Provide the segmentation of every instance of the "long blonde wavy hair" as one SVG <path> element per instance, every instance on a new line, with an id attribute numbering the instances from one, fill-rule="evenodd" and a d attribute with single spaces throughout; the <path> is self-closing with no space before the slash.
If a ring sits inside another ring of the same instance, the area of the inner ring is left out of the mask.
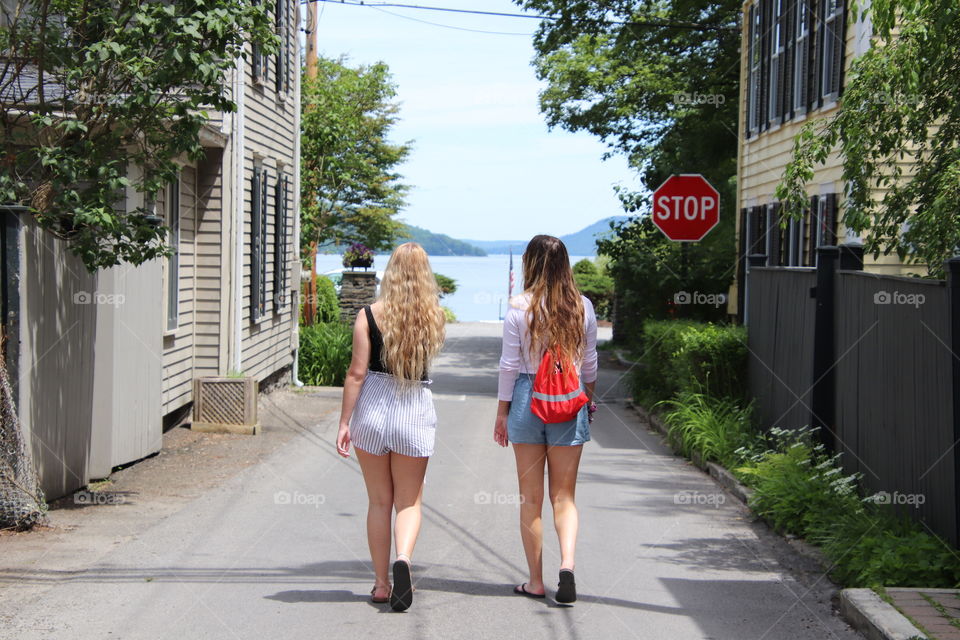
<path id="1" fill-rule="evenodd" d="M 380 286 L 379 300 L 383 303 L 383 311 L 378 324 L 383 336 L 382 363 L 400 382 L 412 384 L 420 380 L 427 373 L 430 363 L 440 350 L 445 338 L 445 315 L 439 303 L 439 290 L 425 250 L 418 243 L 408 242 L 397 247 L 391 255 Z"/>
<path id="2" fill-rule="evenodd" d="M 531 296 L 526 314 L 530 343 L 528 347 L 530 356 L 537 360 L 547 348 L 556 349 L 559 355 L 568 357 L 576 363 L 581 359 L 585 346 L 584 323 L 584 307 L 580 292 L 574 280 L 567 250 L 562 241 L 555 237 L 547 235 L 536 235 L 528 244 L 523 257 L 524 290 Z"/>

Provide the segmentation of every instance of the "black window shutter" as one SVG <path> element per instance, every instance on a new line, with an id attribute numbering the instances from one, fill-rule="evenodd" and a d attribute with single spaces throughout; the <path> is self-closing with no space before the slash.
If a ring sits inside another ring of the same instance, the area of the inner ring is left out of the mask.
<path id="1" fill-rule="evenodd" d="M 798 84 L 798 91 L 799 95 L 796 101 L 804 111 L 809 110 L 810 58 L 812 51 L 811 43 L 813 23 L 811 0 L 798 0 L 798 2 L 803 4 L 806 8 L 805 12 L 806 34 L 798 44 L 796 54 L 800 59 L 800 68 L 797 70 L 800 75 L 800 80 Z"/>
<path id="2" fill-rule="evenodd" d="M 279 312 L 286 301 L 286 258 L 285 254 L 286 238 L 286 220 L 287 204 L 286 200 L 287 180 L 286 176 L 282 180 L 278 177 L 275 188 L 274 262 L 274 311 Z"/>
<path id="3" fill-rule="evenodd" d="M 772 0 L 759 0 L 761 4 L 761 52 L 759 104 L 759 121 L 761 131 L 769 128 L 769 90 L 770 60 L 769 56 L 770 46 L 770 25 Z"/>
<path id="4" fill-rule="evenodd" d="M 764 206 L 754 206 L 752 215 L 754 220 L 754 236 L 751 243 L 750 254 L 762 254 L 766 257 L 767 219 Z"/>
<path id="5" fill-rule="evenodd" d="M 285 4 L 285 0 L 276 0 L 275 11 L 276 32 L 280 39 L 280 49 L 276 56 L 275 88 L 278 93 L 283 91 L 283 85 L 286 72 L 285 62 L 286 63 L 285 51 L 287 47 L 287 36 L 285 27 L 286 21 Z"/>
<path id="6" fill-rule="evenodd" d="M 259 296 L 259 310 L 261 315 L 265 313 L 266 309 L 267 265 L 267 246 L 266 242 L 268 226 L 267 222 L 268 214 L 268 206 L 267 208 L 269 182 L 267 168 L 262 169 L 261 187 L 260 222 L 260 253 L 259 260 L 260 272 L 259 281 L 260 283 L 258 292 Z"/>
<path id="7" fill-rule="evenodd" d="M 835 36 L 832 44 L 834 48 L 833 58 L 832 79 L 831 86 L 838 97 L 841 95 L 843 78 L 846 32 L 846 17 L 847 9 L 845 0 L 837 0 L 839 15 L 835 18 L 834 31 Z"/>
<path id="8" fill-rule="evenodd" d="M 780 224 L 780 203 L 774 203 L 765 207 L 766 212 L 769 217 L 768 228 L 768 243 L 769 253 L 767 263 L 768 266 L 780 266 L 782 263 L 782 230 Z"/>
<path id="9" fill-rule="evenodd" d="M 260 316 L 259 294 L 260 286 L 260 244 L 261 240 L 260 227 L 261 218 L 260 214 L 261 198 L 260 170 L 255 167 L 251 187 L 251 290 L 250 294 L 251 312 L 251 317 L 255 322 Z"/>

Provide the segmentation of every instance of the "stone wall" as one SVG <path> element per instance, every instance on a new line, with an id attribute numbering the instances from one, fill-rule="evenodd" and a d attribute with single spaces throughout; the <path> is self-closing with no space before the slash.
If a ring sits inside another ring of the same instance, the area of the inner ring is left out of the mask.
<path id="1" fill-rule="evenodd" d="M 358 313 L 364 306 L 372 303 L 376 299 L 377 280 L 375 271 L 344 271 L 342 275 L 341 289 L 339 297 L 341 320 L 352 323 Z"/>

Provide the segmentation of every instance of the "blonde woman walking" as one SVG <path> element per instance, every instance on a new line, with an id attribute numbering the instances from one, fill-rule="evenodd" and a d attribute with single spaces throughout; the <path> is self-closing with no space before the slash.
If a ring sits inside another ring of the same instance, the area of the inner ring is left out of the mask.
<path id="1" fill-rule="evenodd" d="M 560 239 L 540 234 L 530 241 L 523 256 L 524 292 L 511 300 L 504 322 L 498 394 L 499 402 L 493 440 L 504 447 L 513 442 L 521 500 L 520 512 L 521 536 L 529 570 L 529 580 L 513 589 L 519 595 L 537 598 L 546 597 L 542 575 L 542 507 L 544 496 L 544 471 L 546 466 L 549 482 L 549 495 L 561 552 L 557 603 L 571 604 L 577 599 L 574 575 L 576 541 L 579 520 L 574 498 L 582 445 L 590 440 L 589 417 L 596 407 L 592 402 L 597 374 L 596 319 L 592 303 L 581 295 L 574 281 L 567 251 Z M 582 386 L 591 402 L 582 407 L 575 418 L 568 422 L 546 424 L 531 411 L 534 378 L 544 353 L 549 347 L 577 365 Z"/>
<path id="2" fill-rule="evenodd" d="M 348 458 L 351 442 L 355 448 L 368 494 L 367 538 L 376 579 L 370 600 L 379 603 L 389 602 L 399 612 L 410 608 L 414 592 L 411 575 L 411 559 L 420 527 L 423 483 L 428 460 L 433 453 L 436 419 L 428 375 L 430 363 L 442 347 L 445 334 L 445 316 L 439 304 L 438 288 L 425 251 L 416 243 L 404 243 L 394 250 L 383 276 L 378 300 L 358 314 L 354 328 L 352 361 L 345 380 L 337 445 L 338 454 Z M 391 522 L 394 509 L 397 513 L 392 535 L 397 551 L 392 567 L 393 585 L 388 578 L 391 544 Z"/>

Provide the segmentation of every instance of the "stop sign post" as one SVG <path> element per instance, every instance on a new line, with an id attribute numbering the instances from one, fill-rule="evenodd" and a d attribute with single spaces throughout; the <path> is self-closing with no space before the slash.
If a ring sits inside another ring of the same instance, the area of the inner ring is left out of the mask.
<path id="1" fill-rule="evenodd" d="M 670 240 L 684 242 L 695 242 L 701 240 L 719 221 L 719 193 L 699 174 L 682 174 L 670 176 L 654 193 L 652 215 L 654 223 Z"/>

